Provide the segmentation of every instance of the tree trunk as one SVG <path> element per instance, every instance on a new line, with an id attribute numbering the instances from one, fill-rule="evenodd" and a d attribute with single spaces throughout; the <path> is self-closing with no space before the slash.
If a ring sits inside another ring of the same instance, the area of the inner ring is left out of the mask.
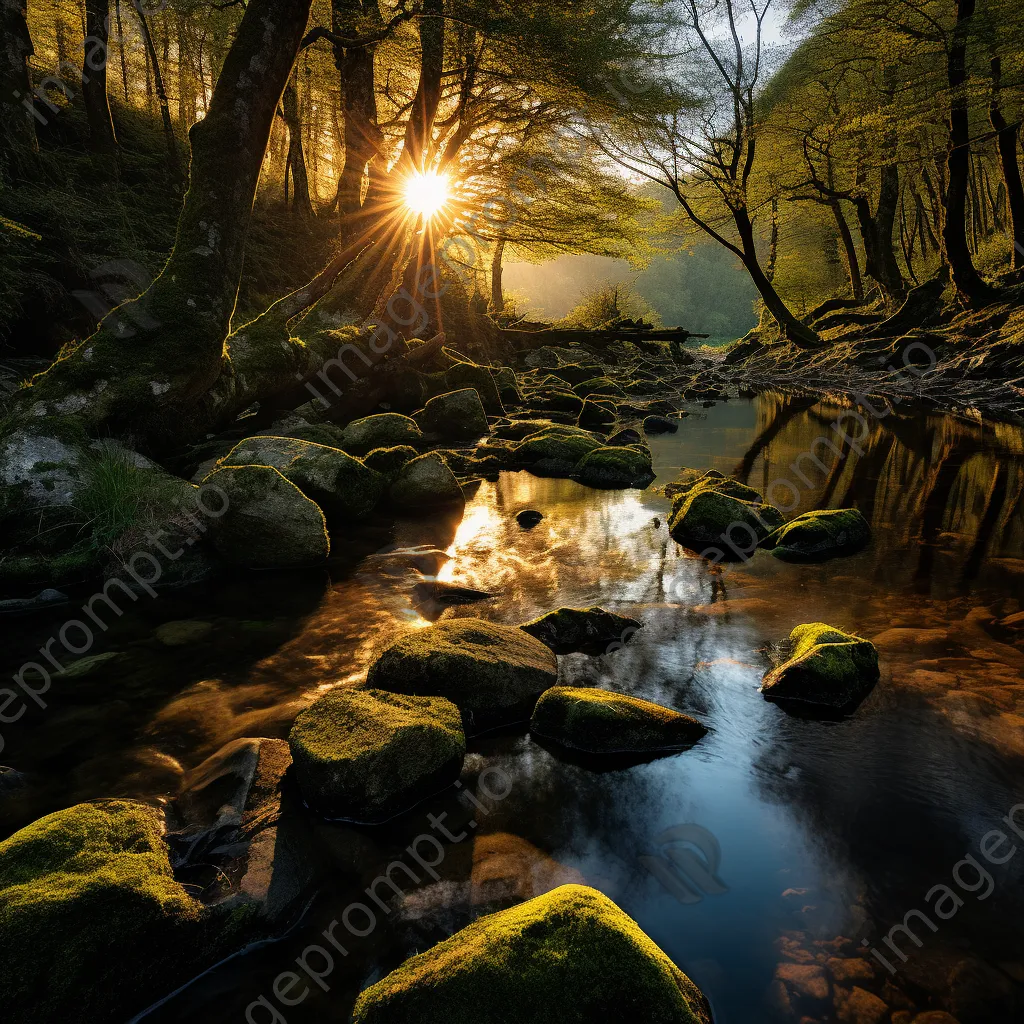
<path id="1" fill-rule="evenodd" d="M 117 27 L 118 47 L 122 80 L 124 97 L 126 105 L 129 100 L 129 91 L 127 63 L 121 12 L 121 4 L 120 0 L 115 0 L 115 14 Z"/>
<path id="2" fill-rule="evenodd" d="M 1001 60 L 997 57 L 991 60 L 992 94 L 990 106 L 990 121 L 997 135 L 997 141 L 1012 228 L 1013 260 L 1015 269 L 1024 267 L 1024 188 L 1018 158 L 1019 122 L 1008 125 L 1002 112 L 1001 103 Z"/>
<path id="3" fill-rule="evenodd" d="M 28 60 L 34 51 L 28 27 L 25 0 L 0 0 L 0 30 L 3 48 L 3 65 L 0 71 L 0 155 L 6 164 L 15 159 L 19 151 L 37 151 L 31 73 Z"/>
<path id="4" fill-rule="evenodd" d="M 282 100 L 282 108 L 289 135 L 286 174 L 286 191 L 289 170 L 292 183 L 292 208 L 304 220 L 314 220 L 315 214 L 310 198 L 307 168 L 302 143 L 298 99 L 297 80 L 294 73 L 285 90 Z"/>
<path id="5" fill-rule="evenodd" d="M 498 313 L 504 312 L 505 304 L 503 289 L 503 258 L 506 240 L 500 237 L 495 243 L 491 266 L 491 301 L 490 306 L 492 311 Z"/>
<path id="6" fill-rule="evenodd" d="M 86 32 L 82 81 L 83 98 L 90 130 L 90 147 L 98 153 L 111 154 L 116 152 L 117 142 L 107 94 L 107 66 L 109 58 L 109 0 L 86 0 L 85 8 Z"/>
<path id="7" fill-rule="evenodd" d="M 430 16 L 420 18 L 421 62 L 420 78 L 406 129 L 403 151 L 399 163 L 403 171 L 423 171 L 430 151 L 433 127 L 440 101 L 444 58 L 444 0 L 423 0 L 422 14 Z"/>
<path id="8" fill-rule="evenodd" d="M 91 431 L 129 432 L 156 447 L 174 443 L 198 428 L 193 411 L 225 369 L 224 346 L 235 305 L 254 198 L 273 122 L 309 16 L 311 0 L 249 0 L 222 68 L 206 118 L 191 128 L 192 163 L 189 188 L 182 206 L 174 249 L 162 272 L 143 295 L 122 305 L 96 332 L 19 394 L 19 409 L 32 416 L 72 413 Z M 127 341 L 116 330 L 127 318 L 147 327 Z"/>
<path id="9" fill-rule="evenodd" d="M 863 281 L 861 275 L 858 255 L 851 231 L 838 199 L 834 198 L 828 203 L 833 214 L 847 263 L 852 296 L 856 301 L 863 301 L 864 297 Z"/>
<path id="10" fill-rule="evenodd" d="M 878 202 L 875 215 L 876 249 L 883 286 L 894 305 L 900 305 L 906 298 L 906 285 L 897 260 L 893 239 L 900 194 L 899 166 L 894 162 L 882 167 Z"/>
<path id="11" fill-rule="evenodd" d="M 151 67 L 160 110 L 168 153 L 168 167 L 173 182 L 179 185 L 183 182 L 183 178 L 175 135 L 170 115 L 169 105 L 160 68 L 157 54 L 141 0 L 133 0 L 139 19 L 145 47 Z"/>
<path id="12" fill-rule="evenodd" d="M 967 205 L 971 151 L 968 100 L 965 89 L 967 75 L 966 56 L 968 37 L 968 23 L 975 13 L 976 0 L 956 0 L 957 19 L 947 57 L 947 74 L 950 91 L 949 132 L 946 163 L 948 176 L 942 237 L 944 254 L 951 271 L 953 282 L 962 301 L 969 305 L 980 305 L 992 299 L 992 289 L 982 280 L 973 263 L 967 240 Z"/>
<path id="13" fill-rule="evenodd" d="M 880 227 L 880 223 L 872 213 L 869 200 L 863 194 L 852 198 L 858 220 L 858 224 L 865 252 L 865 271 L 880 287 L 889 306 L 899 306 L 905 296 L 905 287 L 894 252 L 891 233 L 887 237 Z"/>

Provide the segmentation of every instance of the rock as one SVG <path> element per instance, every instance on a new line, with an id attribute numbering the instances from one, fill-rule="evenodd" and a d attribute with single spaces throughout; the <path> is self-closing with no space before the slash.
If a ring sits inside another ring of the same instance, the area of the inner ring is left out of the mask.
<path id="1" fill-rule="evenodd" d="M 820 510 L 806 513 L 783 525 L 764 540 L 761 546 L 771 549 L 774 557 L 793 562 L 816 562 L 857 553 L 867 545 L 871 537 L 870 526 L 857 509 Z"/>
<path id="2" fill-rule="evenodd" d="M 928 1011 L 913 1017 L 912 1024 L 961 1024 L 956 1018 L 944 1011 Z"/>
<path id="3" fill-rule="evenodd" d="M 0 615 L 8 615 L 21 614 L 54 607 L 59 605 L 66 604 L 69 600 L 68 596 L 59 590 L 51 589 L 45 589 L 33 598 L 0 600 Z"/>
<path id="4" fill-rule="evenodd" d="M 344 450 L 357 453 L 368 452 L 376 448 L 406 445 L 413 445 L 423 440 L 422 431 L 414 420 L 398 413 L 382 413 L 359 419 L 348 424 L 343 430 Z"/>
<path id="5" fill-rule="evenodd" d="M 539 511 L 533 510 L 523 510 L 517 514 L 516 518 L 519 525 L 525 530 L 531 529 L 540 523 L 544 517 Z"/>
<path id="6" fill-rule="evenodd" d="M 861 958 L 841 958 L 833 957 L 828 960 L 826 965 L 834 983 L 848 987 L 857 984 L 868 984 L 873 981 L 875 973 L 870 963 Z"/>
<path id="7" fill-rule="evenodd" d="M 408 634 L 389 646 L 368 671 L 367 686 L 411 695 L 447 697 L 461 709 L 467 733 L 474 734 L 495 726 L 527 721 L 538 696 L 557 681 L 557 660 L 548 647 L 519 629 L 472 618 L 452 619 Z"/>
<path id="8" fill-rule="evenodd" d="M 366 466 L 379 474 L 390 483 L 394 481 L 403 467 L 418 456 L 417 450 L 409 445 L 401 445 L 392 447 L 375 449 L 368 454 L 363 461 Z"/>
<path id="9" fill-rule="evenodd" d="M 538 475 L 568 477 L 586 455 L 600 447 L 600 442 L 586 431 L 564 426 L 550 426 L 524 439 L 514 450 L 515 457 L 518 463 Z"/>
<path id="10" fill-rule="evenodd" d="M 322 563 L 329 556 L 330 546 L 324 516 L 320 508 L 276 469 L 260 466 L 218 468 L 203 484 L 209 488 L 218 487 L 226 497 L 226 510 L 219 518 L 211 519 L 211 532 L 216 550 L 229 564 L 255 568 L 293 567 Z"/>
<path id="11" fill-rule="evenodd" d="M 609 612 L 599 607 L 577 609 L 565 607 L 548 613 L 519 627 L 559 654 L 578 652 L 590 654 L 607 654 L 610 648 L 618 649 L 626 644 L 643 624 L 637 620 Z"/>
<path id="12" fill-rule="evenodd" d="M 666 434 L 667 433 L 673 434 L 677 432 L 679 428 L 679 423 L 663 416 L 653 415 L 644 419 L 643 426 L 644 433 L 648 435 Z"/>
<path id="13" fill-rule="evenodd" d="M 88 655 L 69 664 L 60 672 L 55 674 L 55 677 L 67 681 L 81 680 L 96 675 L 106 666 L 122 660 L 126 657 L 125 652 L 110 651 L 94 655 Z"/>
<path id="14" fill-rule="evenodd" d="M 271 433 L 275 436 L 294 438 L 337 449 L 344 450 L 345 443 L 344 429 L 335 425 L 326 423 L 318 424 L 311 424 L 304 422 L 290 428 L 284 423 L 271 425 Z"/>
<path id="15" fill-rule="evenodd" d="M 870 992 L 860 987 L 854 987 L 849 996 L 841 1001 L 837 999 L 837 1018 L 845 1024 L 883 1024 L 889 1020 L 889 1007 L 882 999 Z"/>
<path id="16" fill-rule="evenodd" d="M 597 395 L 622 398 L 626 395 L 621 387 L 609 378 L 604 376 L 593 378 L 572 387 L 573 393 L 581 399 L 585 399 Z"/>
<path id="17" fill-rule="evenodd" d="M 989 1022 L 1019 1020 L 1019 1003 L 1015 996 L 1015 988 L 1010 979 L 993 967 L 981 960 L 972 957 L 962 960 L 953 967 L 948 976 L 949 996 L 942 1001 L 950 1013 L 962 1024 L 985 1024 Z"/>
<path id="18" fill-rule="evenodd" d="M 637 431 L 631 428 L 627 428 L 617 432 L 608 439 L 605 443 L 607 447 L 618 447 L 637 446 L 644 443 L 644 437 Z"/>
<path id="19" fill-rule="evenodd" d="M 584 402 L 578 418 L 578 426 L 586 428 L 601 428 L 615 423 L 616 413 L 613 407 L 606 403 L 587 398 Z"/>
<path id="20" fill-rule="evenodd" d="M 429 453 L 412 460 L 403 466 L 389 491 L 391 503 L 401 509 L 415 509 L 465 504 L 465 499 L 457 479 L 442 457 L 436 453 Z"/>
<path id="21" fill-rule="evenodd" d="M 649 450 L 631 446 L 627 447 L 599 447 L 584 457 L 577 467 L 576 473 L 582 483 L 595 488 L 610 489 L 644 488 L 655 479 Z"/>
<path id="22" fill-rule="evenodd" d="M 775 978 L 785 984 L 788 991 L 800 1001 L 811 1004 L 808 1008 L 817 1009 L 827 1002 L 830 996 L 830 985 L 824 968 L 819 965 L 784 963 L 777 964 Z"/>
<path id="23" fill-rule="evenodd" d="M 440 395 L 428 401 L 421 412 L 414 417 L 423 431 L 443 438 L 473 440 L 489 432 L 487 416 L 479 394 L 473 389 L 468 388 Z"/>
<path id="24" fill-rule="evenodd" d="M 585 365 L 573 363 L 557 366 L 551 370 L 551 375 L 563 381 L 571 386 L 575 386 L 602 376 L 602 369 L 600 365 L 596 364 Z"/>
<path id="25" fill-rule="evenodd" d="M 154 630 L 155 637 L 164 645 L 173 647 L 190 645 L 198 642 L 208 637 L 213 631 L 213 625 L 207 622 L 191 620 L 165 622 Z"/>
<path id="26" fill-rule="evenodd" d="M 355 690 L 338 687 L 320 697 L 298 716 L 289 736 L 297 784 L 309 807 L 323 817 L 369 823 L 390 819 L 458 780 L 466 748 L 459 709 L 445 698 L 401 695 L 375 689 Z"/>
<path id="27" fill-rule="evenodd" d="M 489 368 L 471 363 L 457 363 L 446 371 L 444 377 L 445 385 L 449 392 L 456 393 L 463 390 L 475 390 L 487 414 L 497 416 L 505 416 L 505 410 L 497 384 Z"/>
<path id="28" fill-rule="evenodd" d="M 515 371 L 510 367 L 502 367 L 490 370 L 498 390 L 501 401 L 504 406 L 517 406 L 522 404 L 523 398 Z"/>
<path id="29" fill-rule="evenodd" d="M 27 785 L 28 780 L 25 774 L 9 766 L 0 765 L 0 798 L 23 788 Z"/>
<path id="30" fill-rule="evenodd" d="M 413 592 L 416 603 L 423 604 L 435 603 L 439 605 L 447 606 L 464 605 L 476 603 L 496 597 L 494 593 L 483 591 L 446 582 L 432 580 L 418 583 L 414 585 Z"/>
<path id="31" fill-rule="evenodd" d="M 584 884 L 584 879 L 580 872 L 560 863 L 521 837 L 506 833 L 491 833 L 476 836 L 474 841 L 470 885 L 470 903 L 474 908 L 487 907 L 491 911 L 518 904 L 546 893 L 564 884 Z"/>
<path id="32" fill-rule="evenodd" d="M 531 733 L 575 750 L 597 754 L 670 752 L 691 746 L 706 734 L 706 728 L 696 720 L 684 714 L 641 699 L 598 689 L 558 686 L 545 691 L 537 702 L 531 721 Z"/>
<path id="33" fill-rule="evenodd" d="M 790 659 L 767 674 L 760 689 L 768 700 L 824 706 L 841 712 L 850 712 L 866 697 L 879 677 L 878 654 L 871 642 L 822 623 L 799 625 L 789 634 L 794 648 Z"/>
<path id="34" fill-rule="evenodd" d="M 156 808 L 125 800 L 111 800 L 98 804 L 82 804 L 49 814 L 0 843 L 0 997 L 8 1024 L 33 1024 L 44 1019 L 77 1022 L 128 1019 L 223 955 L 228 934 L 215 928 L 212 914 L 174 878 L 162 834 L 162 816 Z"/>
<path id="35" fill-rule="evenodd" d="M 523 904 L 480 919 L 428 951 L 413 958 L 361 994 L 354 1009 L 353 1024 L 443 1024 L 464 1020 L 479 1024 L 535 1024 L 539 1021 L 577 1022 L 638 1021 L 661 1024 L 711 1024 L 710 1007 L 701 992 L 639 927 L 604 895 L 588 887 L 567 884 Z"/>
<path id="36" fill-rule="evenodd" d="M 256 436 L 239 443 L 221 462 L 220 466 L 269 466 L 276 469 L 322 509 L 330 519 L 355 520 L 367 517 L 380 501 L 385 485 L 384 479 L 358 459 L 338 449 L 292 438 Z"/>
<path id="37" fill-rule="evenodd" d="M 742 560 L 751 556 L 761 542 L 782 523 L 782 515 L 773 506 L 762 503 L 758 492 L 734 481 L 729 481 L 719 475 L 706 474 L 685 489 L 676 491 L 669 521 L 670 533 L 679 544 L 696 551 L 707 552 L 713 550 L 719 560 Z"/>

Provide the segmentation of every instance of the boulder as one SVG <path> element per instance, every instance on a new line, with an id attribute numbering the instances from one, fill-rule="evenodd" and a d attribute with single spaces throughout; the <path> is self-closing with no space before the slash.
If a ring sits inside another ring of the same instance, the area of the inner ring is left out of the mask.
<path id="1" fill-rule="evenodd" d="M 643 445 L 644 439 L 639 432 L 631 428 L 627 428 L 617 432 L 606 440 L 606 446 L 613 447 L 621 447 Z"/>
<path id="2" fill-rule="evenodd" d="M 275 468 L 321 508 L 328 517 L 333 519 L 356 520 L 367 517 L 380 501 L 385 485 L 384 479 L 360 460 L 338 449 L 294 438 L 259 436 L 243 440 L 220 462 L 219 466 L 269 466 Z"/>
<path id="3" fill-rule="evenodd" d="M 542 513 L 536 510 L 527 509 L 519 512 L 516 517 L 517 522 L 522 529 L 528 530 L 538 525 L 544 518 Z"/>
<path id="4" fill-rule="evenodd" d="M 565 885 L 518 906 L 481 918 L 445 941 L 410 960 L 361 994 L 354 1009 L 353 1024 L 451 1024 L 464 1021 L 476 1024 L 535 1024 L 539 1021 L 557 1021 L 561 1024 L 603 1024 L 607 1021 L 642 1021 L 646 1024 L 711 1024 L 710 1007 L 702 993 L 640 928 L 609 899 L 594 889 L 578 885 Z"/>
<path id="5" fill-rule="evenodd" d="M 514 456 L 518 463 L 537 475 L 569 477 L 582 459 L 592 451 L 600 447 L 600 442 L 589 433 L 581 429 L 563 426 L 549 426 L 526 438 L 514 450 Z"/>
<path id="6" fill-rule="evenodd" d="M 708 474 L 676 493 L 669 521 L 670 533 L 677 542 L 690 549 L 703 552 L 714 549 L 721 560 L 741 560 L 751 556 L 761 542 L 782 523 L 782 514 L 773 506 L 763 503 L 758 492 L 734 481 Z"/>
<path id="7" fill-rule="evenodd" d="M 422 431 L 412 418 L 396 413 L 382 413 L 359 419 L 348 424 L 343 431 L 343 447 L 348 451 L 359 453 L 371 451 L 376 448 L 418 443 L 422 441 Z"/>
<path id="8" fill-rule="evenodd" d="M 515 371 L 510 367 L 500 367 L 491 371 L 495 383 L 498 389 L 503 406 L 517 406 L 522 404 L 523 398 Z"/>
<path id="9" fill-rule="evenodd" d="M 793 646 L 791 658 L 765 675 L 761 690 L 766 698 L 775 701 L 826 707 L 839 712 L 851 712 L 871 691 L 879 677 L 878 655 L 874 645 L 869 641 L 822 623 L 798 625 L 789 635 Z"/>
<path id="10" fill-rule="evenodd" d="M 594 654 L 609 653 L 609 648 L 618 649 L 625 645 L 643 624 L 637 620 L 616 614 L 599 607 L 580 609 L 564 607 L 548 613 L 519 627 L 538 639 L 557 654 L 579 653 Z"/>
<path id="11" fill-rule="evenodd" d="M 471 440 L 481 437 L 489 432 L 487 416 L 479 394 L 474 389 L 468 388 L 443 394 L 431 399 L 416 416 L 416 421 L 423 431 L 443 438 Z"/>
<path id="12" fill-rule="evenodd" d="M 687 715 L 641 699 L 600 689 L 557 686 L 546 691 L 537 702 L 531 721 L 531 733 L 575 750 L 594 754 L 668 752 L 688 747 L 704 736 L 707 730 L 701 723 Z"/>
<path id="13" fill-rule="evenodd" d="M 476 391 L 487 414 L 497 416 L 505 416 L 505 410 L 496 380 L 488 367 L 466 362 L 457 363 L 444 373 L 444 382 L 447 390 L 454 393 L 468 389 Z"/>
<path id="14" fill-rule="evenodd" d="M 455 705 L 445 698 L 403 695 L 374 689 L 354 690 L 338 687 L 321 696 L 297 717 L 289 737 L 298 787 L 310 808 L 323 817 L 369 823 L 387 820 L 458 780 L 466 748 L 460 713 Z"/>
<path id="15" fill-rule="evenodd" d="M 399 472 L 389 491 L 391 503 L 401 509 L 413 509 L 450 506 L 464 504 L 465 499 L 458 481 L 442 456 L 437 453 L 430 453 L 418 457 L 405 464 Z"/>
<path id="16" fill-rule="evenodd" d="M 174 878 L 163 836 L 162 815 L 156 808 L 131 801 L 112 800 L 94 804 L 81 804 L 47 815 L 0 843 L 0 998 L 8 1024 L 34 1024 L 42 1020 L 76 1022 L 128 1019 L 224 954 L 229 933 L 214 926 L 213 915 Z"/>
<path id="17" fill-rule="evenodd" d="M 458 618 L 409 633 L 388 647 L 368 671 L 367 686 L 411 695 L 447 697 L 461 709 L 467 733 L 474 734 L 496 726 L 527 721 L 538 696 L 557 681 L 557 662 L 554 654 L 544 644 L 515 627 L 501 625 L 474 618 Z"/>
<path id="18" fill-rule="evenodd" d="M 816 562 L 853 554 L 863 549 L 871 540 L 871 528 L 861 512 L 855 508 L 807 512 L 778 528 L 761 543 L 763 547 L 771 549 L 774 557 L 793 562 Z"/>
<path id="19" fill-rule="evenodd" d="M 586 365 L 574 363 L 564 365 L 552 368 L 551 375 L 563 381 L 571 386 L 575 386 L 602 376 L 602 367 L 597 364 Z"/>
<path id="20" fill-rule="evenodd" d="M 610 489 L 643 488 L 649 485 L 655 478 L 649 449 L 638 446 L 609 446 L 595 449 L 578 464 L 576 474 L 580 482 L 595 488 Z"/>
<path id="21" fill-rule="evenodd" d="M 578 425 L 585 428 L 600 428 L 614 424 L 616 417 L 616 411 L 610 404 L 597 401 L 588 397 L 584 402 L 578 418 Z"/>
<path id="22" fill-rule="evenodd" d="M 598 395 L 621 398 L 625 396 L 623 389 L 616 383 L 608 377 L 600 376 L 573 386 L 572 390 L 575 395 L 582 399 L 588 398 L 594 395 Z"/>
<path id="23" fill-rule="evenodd" d="M 396 479 L 401 469 L 418 456 L 417 450 L 409 445 L 401 445 L 393 447 L 373 449 L 363 460 L 366 466 L 383 476 L 387 481 L 392 482 Z"/>
<path id="24" fill-rule="evenodd" d="M 216 550 L 229 564 L 255 568 L 293 567 L 321 563 L 329 556 L 330 546 L 324 515 L 320 508 L 277 470 L 266 465 L 220 468 L 204 480 L 204 487 L 219 488 L 226 499 L 226 510 L 217 518 L 211 519 L 211 532 Z"/>
<path id="25" fill-rule="evenodd" d="M 673 434 L 677 432 L 679 428 L 679 423 L 664 416 L 657 415 L 653 415 L 645 418 L 642 425 L 645 434 L 650 435 L 656 435 L 669 433 Z"/>

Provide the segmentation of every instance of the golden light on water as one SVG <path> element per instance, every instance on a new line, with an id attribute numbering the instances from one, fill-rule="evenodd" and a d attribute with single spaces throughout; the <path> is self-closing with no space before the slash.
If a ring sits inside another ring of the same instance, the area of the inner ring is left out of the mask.
<path id="1" fill-rule="evenodd" d="M 405 202 L 409 209 L 429 220 L 443 208 L 450 198 L 450 184 L 447 176 L 431 171 L 426 173 L 416 173 L 410 176 L 405 186 L 404 195 Z"/>

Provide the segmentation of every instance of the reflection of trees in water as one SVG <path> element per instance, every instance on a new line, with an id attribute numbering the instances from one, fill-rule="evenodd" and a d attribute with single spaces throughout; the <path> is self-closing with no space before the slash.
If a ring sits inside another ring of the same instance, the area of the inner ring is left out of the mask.
<path id="1" fill-rule="evenodd" d="M 1024 556 L 1024 433 L 1016 426 L 975 422 L 937 414 L 911 416 L 893 412 L 884 417 L 854 421 L 848 407 L 781 395 L 765 395 L 758 399 L 757 433 L 735 471 L 736 478 L 749 482 L 759 460 L 763 461 L 765 482 L 787 480 L 802 498 L 797 511 L 828 507 L 858 507 L 875 527 L 876 565 L 888 566 L 895 552 L 914 544 L 917 548 L 910 579 L 917 590 L 930 592 L 940 561 L 945 575 L 966 585 L 977 578 L 987 558 Z M 845 439 L 831 427 L 846 413 L 842 425 L 854 440 Z M 790 489 L 778 487 L 770 497 L 787 501 Z M 871 434 L 861 440 L 862 422 L 870 423 Z"/>

